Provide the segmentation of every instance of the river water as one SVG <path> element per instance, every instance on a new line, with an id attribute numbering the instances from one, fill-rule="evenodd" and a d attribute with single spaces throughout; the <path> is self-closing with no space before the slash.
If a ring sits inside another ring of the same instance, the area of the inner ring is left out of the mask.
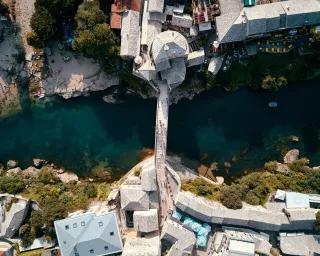
<path id="1" fill-rule="evenodd" d="M 320 165 L 320 146 L 319 141 L 320 117 L 319 113 L 320 101 L 320 82 L 311 82 L 283 89 L 276 93 L 265 93 L 242 89 L 234 93 L 227 93 L 220 89 L 215 89 L 197 96 L 192 101 L 184 100 L 170 107 L 168 147 L 168 151 L 173 154 L 182 155 L 188 165 L 196 167 L 201 159 L 206 165 L 216 160 L 219 164 L 221 174 L 232 176 L 242 173 L 245 169 L 261 167 L 268 160 L 281 159 L 281 153 L 292 147 L 300 149 L 303 155 L 309 157 L 313 165 Z M 107 162 L 118 173 L 125 172 L 139 161 L 139 156 L 142 148 L 152 148 L 154 144 L 154 133 L 156 104 L 155 100 L 144 100 L 135 96 L 121 95 L 122 104 L 107 104 L 101 98 L 104 94 L 98 93 L 89 97 L 63 100 L 41 106 L 33 106 L 14 116 L 0 119 L 0 161 L 5 162 L 9 159 L 17 159 L 23 167 L 29 166 L 33 157 L 46 159 L 85 175 L 101 161 Z M 272 109 L 267 106 L 269 101 L 278 101 L 278 108 Z M 223 167 L 225 160 L 231 164 L 231 169 L 226 173 Z M 299 142 L 292 141 L 290 135 L 299 136 Z"/>

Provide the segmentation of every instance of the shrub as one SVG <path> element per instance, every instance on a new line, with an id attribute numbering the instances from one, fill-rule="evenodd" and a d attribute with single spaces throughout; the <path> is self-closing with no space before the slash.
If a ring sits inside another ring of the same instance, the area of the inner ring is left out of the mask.
<path id="1" fill-rule="evenodd" d="M 245 202 L 252 205 L 258 205 L 260 204 L 260 200 L 258 196 L 252 191 L 249 191 L 245 198 Z"/>
<path id="2" fill-rule="evenodd" d="M 30 32 L 26 35 L 26 39 L 28 44 L 29 45 L 37 49 L 40 49 L 44 47 L 44 43 L 43 42 L 36 33 L 32 32 Z"/>
<path id="3" fill-rule="evenodd" d="M 285 77 L 281 76 L 277 78 L 270 75 L 267 75 L 262 81 L 261 87 L 263 88 L 263 89 L 276 91 L 283 87 L 287 85 L 287 79 Z"/>
<path id="4" fill-rule="evenodd" d="M 270 162 L 266 162 L 264 166 L 264 169 L 270 172 L 276 172 L 277 168 L 277 162 L 275 161 L 268 161 Z"/>
<path id="5" fill-rule="evenodd" d="M 309 164 L 309 160 L 305 158 L 304 158 L 297 160 L 290 164 L 288 164 L 289 167 L 291 171 L 296 172 L 303 172 L 307 170 L 308 169 L 307 165 Z"/>
<path id="6" fill-rule="evenodd" d="M 32 210 L 30 218 L 30 224 L 31 228 L 33 231 L 36 237 L 40 237 L 42 234 L 42 228 L 44 227 L 45 223 L 43 215 L 44 214 L 40 211 L 38 211 Z"/>
<path id="7" fill-rule="evenodd" d="M 31 246 L 35 238 L 35 234 L 33 233 L 31 228 L 29 224 L 24 224 L 26 225 L 22 225 L 19 230 L 19 237 L 21 238 L 21 242 L 23 247 L 27 247 Z"/>
<path id="8" fill-rule="evenodd" d="M 17 176 L 14 176 L 10 177 L 1 177 L 0 180 L 0 189 L 1 193 L 17 194 L 23 191 L 24 190 L 26 185 L 25 182 L 18 177 Z"/>
<path id="9" fill-rule="evenodd" d="M 232 186 L 225 186 L 221 189 L 220 194 L 220 200 L 222 204 L 228 208 L 233 209 L 241 209 L 242 207 L 242 201 L 241 196 L 239 192 L 239 188 L 235 185 L 230 185 Z"/>
<path id="10" fill-rule="evenodd" d="M 134 176 L 135 176 L 139 177 L 142 169 L 140 166 L 139 168 L 135 168 L 134 171 Z"/>

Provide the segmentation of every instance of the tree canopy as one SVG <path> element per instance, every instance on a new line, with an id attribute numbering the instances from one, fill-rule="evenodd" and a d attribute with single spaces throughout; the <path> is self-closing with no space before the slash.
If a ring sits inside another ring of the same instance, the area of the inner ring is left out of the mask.
<path id="1" fill-rule="evenodd" d="M 7 5 L 2 1 L 4 0 L 0 0 L 0 15 L 3 15 L 4 16 L 8 14 L 9 13 L 9 9 Z"/>
<path id="2" fill-rule="evenodd" d="M 37 5 L 36 10 L 31 19 L 30 23 L 31 27 L 34 32 L 41 40 L 45 41 L 52 37 L 54 35 L 55 31 L 55 26 L 56 20 L 46 8 Z"/>
<path id="3" fill-rule="evenodd" d="M 87 57 L 95 58 L 103 62 L 117 57 L 119 49 L 118 45 L 118 41 L 116 37 L 112 31 L 110 27 L 106 22 L 106 17 L 100 8 L 99 1 L 92 1 L 88 2 L 86 1 L 78 7 L 78 11 L 76 15 L 77 26 L 76 35 L 75 39 L 73 43 L 73 49 L 82 53 Z"/>

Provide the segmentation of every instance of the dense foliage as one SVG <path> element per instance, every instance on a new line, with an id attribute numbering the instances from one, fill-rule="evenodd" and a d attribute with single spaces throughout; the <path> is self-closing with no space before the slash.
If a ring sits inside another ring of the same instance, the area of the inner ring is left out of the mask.
<path id="1" fill-rule="evenodd" d="M 41 6 L 36 7 L 36 11 L 32 17 L 30 23 L 31 27 L 34 32 L 42 41 L 46 41 L 47 40 L 53 36 L 55 32 L 55 25 L 56 21 L 55 19 L 47 9 Z"/>
<path id="2" fill-rule="evenodd" d="M 236 180 L 230 185 L 225 184 L 221 186 L 215 185 L 201 178 L 198 178 L 194 180 L 185 181 L 182 185 L 182 190 L 190 191 L 195 194 L 213 200 L 218 200 L 228 208 L 237 209 L 242 207 L 242 201 L 254 205 L 263 205 L 268 199 L 271 192 L 280 189 L 299 192 L 310 193 L 320 193 L 320 171 L 307 167 L 308 161 L 307 159 L 300 159 L 288 165 L 291 171 L 287 174 L 281 173 L 276 171 L 277 166 L 276 166 L 275 162 L 269 162 L 265 164 L 265 168 L 259 171 L 252 172 Z"/>
<path id="3" fill-rule="evenodd" d="M 78 11 L 76 15 L 77 26 L 76 35 L 73 45 L 73 49 L 82 53 L 86 56 L 98 59 L 103 64 L 108 64 L 105 66 L 111 66 L 110 59 L 114 64 L 118 57 L 119 48 L 117 39 L 110 27 L 106 22 L 106 17 L 100 8 L 99 2 L 94 0 L 95 1 L 85 2 L 80 5 Z"/>
<path id="4" fill-rule="evenodd" d="M 55 236 L 53 222 L 58 219 L 65 218 L 69 212 L 87 208 L 89 203 L 93 200 L 104 200 L 110 191 L 110 175 L 102 174 L 102 171 L 98 171 L 93 174 L 95 182 L 84 180 L 79 183 L 72 182 L 65 184 L 54 174 L 51 166 L 44 166 L 37 177 L 24 177 L 20 175 L 10 176 L 2 176 L 0 179 L 0 193 L 21 194 L 25 197 L 37 201 L 42 211 L 32 211 L 28 222 L 20 228 L 19 233 L 24 245 L 25 246 L 29 246 L 33 241 L 35 237 L 45 235 L 49 240 Z"/>
<path id="5" fill-rule="evenodd" d="M 68 23 L 72 23 L 79 4 L 80 0 L 36 0 L 35 5 L 35 12 L 32 17 L 30 24 L 34 34 L 29 34 L 27 38 L 28 43 L 33 46 L 37 48 L 44 44 L 47 40 L 52 38 L 52 37 L 61 35 L 63 30 L 63 26 Z"/>
<path id="6" fill-rule="evenodd" d="M 286 78 L 282 76 L 278 77 L 274 77 L 270 75 L 267 75 L 262 81 L 261 87 L 264 89 L 269 90 L 277 91 L 278 90 L 286 85 L 287 85 L 287 80 Z"/>
<path id="7" fill-rule="evenodd" d="M 0 0 L 0 15 L 4 16 L 8 14 L 9 13 L 9 9 L 7 5 L 2 1 L 4 0 Z"/>

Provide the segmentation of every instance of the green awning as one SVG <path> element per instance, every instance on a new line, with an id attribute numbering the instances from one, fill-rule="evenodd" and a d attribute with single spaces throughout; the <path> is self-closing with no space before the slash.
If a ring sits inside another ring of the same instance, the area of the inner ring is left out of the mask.
<path id="1" fill-rule="evenodd" d="M 256 0 L 244 0 L 244 6 L 247 6 L 245 7 L 250 6 L 255 6 L 256 4 Z"/>

